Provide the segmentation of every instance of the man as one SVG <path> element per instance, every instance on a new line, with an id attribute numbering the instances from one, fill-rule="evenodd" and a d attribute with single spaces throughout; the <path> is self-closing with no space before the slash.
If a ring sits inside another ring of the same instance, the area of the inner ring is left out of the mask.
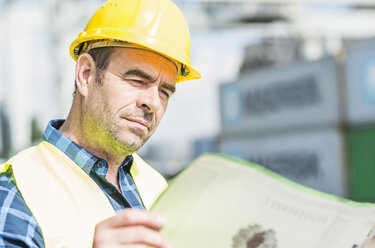
<path id="1" fill-rule="evenodd" d="M 163 217 L 147 211 L 166 187 L 166 181 L 142 160 L 135 153 L 153 133 L 157 127 L 167 107 L 168 101 L 174 92 L 176 82 L 199 78 L 199 73 L 190 66 L 190 44 L 188 27 L 179 9 L 170 0 L 110 0 L 98 9 L 85 29 L 71 45 L 71 55 L 76 61 L 75 84 L 76 88 L 71 110 L 66 120 L 54 120 L 49 123 L 43 136 L 44 141 L 38 145 L 21 152 L 0 167 L 0 200 L 1 204 L 0 221 L 0 247 L 170 247 L 169 243 L 159 232 L 165 224 Z"/>

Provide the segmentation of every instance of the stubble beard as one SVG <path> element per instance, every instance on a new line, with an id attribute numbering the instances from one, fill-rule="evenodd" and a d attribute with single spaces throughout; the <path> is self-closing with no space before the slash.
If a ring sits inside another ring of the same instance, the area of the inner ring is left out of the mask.
<path id="1" fill-rule="evenodd" d="M 118 125 L 115 124 L 118 123 L 114 120 L 112 123 L 113 125 L 109 127 L 110 132 L 116 141 L 123 145 L 124 149 L 128 151 L 129 152 L 133 153 L 142 147 L 146 141 L 150 138 L 153 133 L 153 128 L 148 129 L 148 132 L 145 133 L 145 132 L 139 129 L 130 127 L 126 125 L 122 126 Z"/>
<path id="2" fill-rule="evenodd" d="M 92 137 L 92 143 L 94 143 L 107 152 L 114 154 L 124 154 L 131 155 L 143 146 L 145 142 L 149 139 L 155 130 L 157 125 L 153 124 L 148 128 L 147 133 L 137 128 L 133 128 L 126 124 L 127 121 L 109 112 L 107 106 L 103 106 L 102 111 L 96 111 L 92 109 L 86 109 L 82 117 L 82 126 L 85 127 L 86 137 Z M 139 117 L 141 113 L 136 113 L 129 111 L 122 113 L 120 117 Z M 153 119 L 145 112 L 142 117 L 150 121 Z"/>

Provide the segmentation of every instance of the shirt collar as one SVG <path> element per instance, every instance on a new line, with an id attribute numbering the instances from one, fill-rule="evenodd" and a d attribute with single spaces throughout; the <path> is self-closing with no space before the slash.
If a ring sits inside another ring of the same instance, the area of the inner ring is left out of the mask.
<path id="1" fill-rule="evenodd" d="M 56 120 L 52 120 L 49 122 L 43 135 L 43 140 L 44 140 L 52 144 L 62 151 L 73 161 L 88 174 L 89 174 L 92 169 L 94 165 L 100 158 L 96 156 L 89 152 L 61 133 L 61 132 L 57 130 L 61 127 L 65 120 L 61 119 Z M 131 155 L 127 156 L 121 166 L 122 167 L 128 167 L 125 171 L 129 171 L 132 164 L 133 158 Z"/>

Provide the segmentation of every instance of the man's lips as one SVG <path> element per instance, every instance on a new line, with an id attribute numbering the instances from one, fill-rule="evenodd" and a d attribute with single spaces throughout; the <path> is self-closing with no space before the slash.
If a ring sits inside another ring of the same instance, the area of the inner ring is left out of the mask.
<path id="1" fill-rule="evenodd" d="M 146 121 L 142 119 L 140 119 L 129 117 L 125 117 L 123 118 L 131 122 L 137 123 L 147 128 L 147 130 L 150 126 L 150 124 Z"/>

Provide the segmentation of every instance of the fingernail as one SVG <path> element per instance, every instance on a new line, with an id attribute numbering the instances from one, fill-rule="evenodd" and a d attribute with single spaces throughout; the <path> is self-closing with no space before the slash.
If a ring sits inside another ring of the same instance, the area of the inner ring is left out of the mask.
<path id="1" fill-rule="evenodd" d="M 165 225 L 167 222 L 166 218 L 162 216 L 157 216 L 157 219 L 156 219 L 161 225 Z"/>

